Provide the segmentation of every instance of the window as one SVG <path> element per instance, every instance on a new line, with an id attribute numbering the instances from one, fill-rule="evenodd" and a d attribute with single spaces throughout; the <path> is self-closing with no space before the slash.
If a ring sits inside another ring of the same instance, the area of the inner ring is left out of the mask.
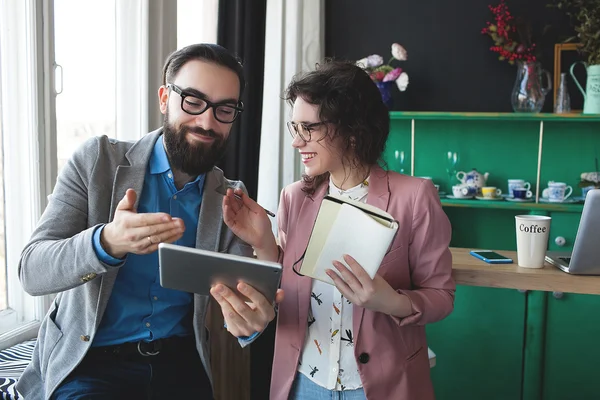
<path id="1" fill-rule="evenodd" d="M 218 11 L 219 0 L 177 0 L 177 48 L 179 49 L 188 45 L 199 43 L 217 43 L 217 33 Z"/>
<path id="2" fill-rule="evenodd" d="M 0 120 L 0 313 L 7 309 L 8 296 L 7 291 L 7 274 L 6 251 L 4 215 L 5 215 L 4 198 L 4 188 L 3 165 L 2 131 L 2 124 Z M 2 109 L 2 105 L 0 102 L 0 109 Z"/>
<path id="3" fill-rule="evenodd" d="M 3 307 L 0 313 L 0 348 L 35 335 L 39 321 L 44 314 L 48 299 L 44 297 L 35 299 L 25 294 L 19 283 L 17 267 L 21 251 L 28 239 L 45 203 L 48 185 L 44 174 L 47 169 L 45 147 L 49 125 L 45 120 L 47 88 L 42 38 L 47 24 L 37 22 L 43 7 L 43 0 L 0 1 L 0 82 L 2 179 L 1 193 L 3 198 L 1 205 L 3 239 L 0 245 L 4 256 L 0 267 L 2 278 L 0 289 Z"/>
<path id="4" fill-rule="evenodd" d="M 171 0 L 87 0 L 0 0 L 0 349 L 35 336 L 53 296 L 31 297 L 23 291 L 18 278 L 18 265 L 21 253 L 46 205 L 47 196 L 52 192 L 58 172 L 78 146 L 90 137 L 103 134 L 125 140 L 136 140 L 163 121 L 155 99 L 165 56 L 175 49 L 176 3 Z M 215 42 L 218 0 L 178 0 L 183 13 L 180 24 L 187 25 L 180 35 L 190 42 Z M 212 34 L 199 33 L 198 26 L 202 26 Z"/>
<path id="5" fill-rule="evenodd" d="M 54 0 L 54 40 L 57 82 L 56 111 L 58 167 L 59 171 L 77 148 L 90 137 L 102 135 L 116 138 L 116 15 L 115 0 L 90 1 L 70 0 Z"/>

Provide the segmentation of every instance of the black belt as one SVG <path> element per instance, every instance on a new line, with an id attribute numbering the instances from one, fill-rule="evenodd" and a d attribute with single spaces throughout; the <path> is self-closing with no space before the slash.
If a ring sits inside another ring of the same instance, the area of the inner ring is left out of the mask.
<path id="1" fill-rule="evenodd" d="M 126 358 L 147 357 L 151 358 L 161 355 L 167 356 L 180 354 L 180 352 L 185 351 L 195 350 L 195 340 L 193 335 L 181 337 L 179 336 L 154 340 L 149 342 L 141 340 L 136 342 L 130 342 L 117 345 L 93 347 L 88 351 L 88 356 L 96 356 L 116 358 Z"/>

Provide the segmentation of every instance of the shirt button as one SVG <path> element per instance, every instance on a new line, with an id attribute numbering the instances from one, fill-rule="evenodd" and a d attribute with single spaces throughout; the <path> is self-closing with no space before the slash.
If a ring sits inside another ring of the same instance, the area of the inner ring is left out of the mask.
<path id="1" fill-rule="evenodd" d="M 174 195 L 173 198 L 175 201 L 177 199 L 177 195 Z"/>
<path id="2" fill-rule="evenodd" d="M 145 325 L 146 327 L 150 327 L 151 325 L 148 321 Z"/>
<path id="3" fill-rule="evenodd" d="M 170 172 L 168 175 L 169 178 L 172 178 L 172 174 Z"/>
<path id="4" fill-rule="evenodd" d="M 154 300 L 158 300 L 158 297 L 156 296 L 153 297 Z"/>
<path id="5" fill-rule="evenodd" d="M 337 368 L 334 367 L 332 370 L 333 372 L 337 372 Z"/>

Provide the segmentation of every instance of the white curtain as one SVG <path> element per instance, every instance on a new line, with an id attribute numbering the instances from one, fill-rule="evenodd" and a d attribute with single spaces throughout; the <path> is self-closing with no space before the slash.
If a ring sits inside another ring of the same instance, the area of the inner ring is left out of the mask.
<path id="1" fill-rule="evenodd" d="M 265 75 L 263 93 L 263 110 L 261 132 L 261 141 L 257 200 L 264 207 L 270 210 L 277 210 L 280 193 L 283 187 L 299 179 L 302 171 L 298 152 L 291 147 L 291 137 L 287 131 L 286 122 L 291 117 L 291 111 L 281 98 L 286 87 L 294 75 L 302 71 L 312 70 L 317 62 L 321 61 L 324 55 L 324 0 L 267 0 L 267 20 L 265 40 Z M 273 227 L 275 232 L 277 228 L 275 222 Z"/>

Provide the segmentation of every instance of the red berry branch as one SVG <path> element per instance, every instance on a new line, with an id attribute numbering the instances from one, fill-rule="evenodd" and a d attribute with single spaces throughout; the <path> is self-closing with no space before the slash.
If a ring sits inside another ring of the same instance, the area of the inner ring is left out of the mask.
<path id="1" fill-rule="evenodd" d="M 514 38 L 518 33 L 514 19 L 509 10 L 505 0 L 501 0 L 497 6 L 487 6 L 494 15 L 495 23 L 487 22 L 487 27 L 483 28 L 481 33 L 489 35 L 494 40 L 494 46 L 489 47 L 491 51 L 497 53 L 500 61 L 506 60 L 511 64 L 518 60 L 529 62 L 535 62 L 536 60 L 534 53 L 536 45 L 533 43 L 527 47 L 524 43 L 520 43 Z"/>

